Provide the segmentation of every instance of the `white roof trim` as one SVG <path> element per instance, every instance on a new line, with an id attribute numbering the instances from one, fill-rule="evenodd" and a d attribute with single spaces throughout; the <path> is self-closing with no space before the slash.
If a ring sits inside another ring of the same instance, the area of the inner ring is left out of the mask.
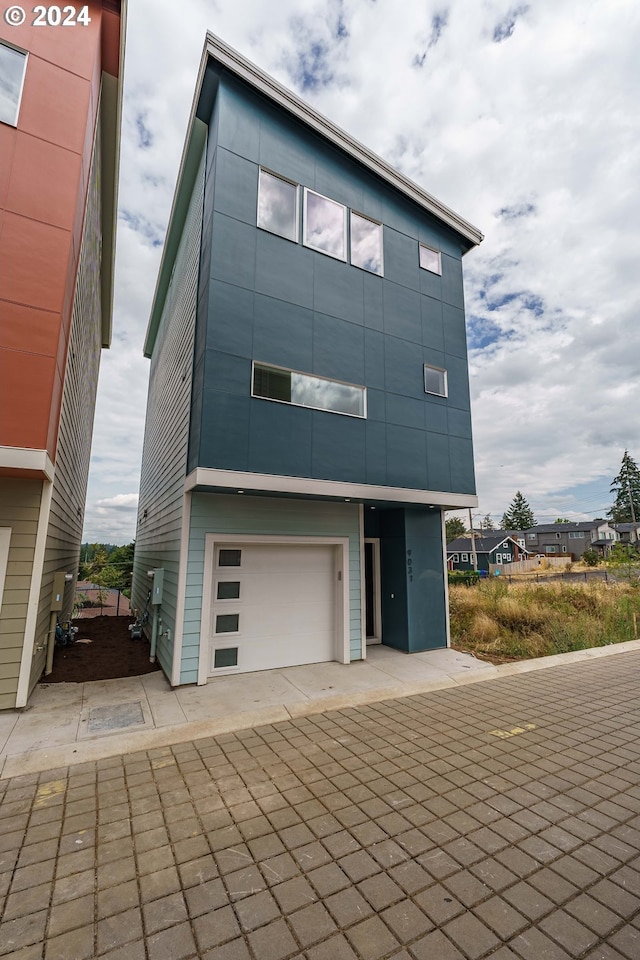
<path id="1" fill-rule="evenodd" d="M 267 74 L 209 31 L 206 38 L 203 60 L 207 54 L 309 126 L 385 180 L 475 245 L 482 241 L 483 235 L 478 229 L 392 167 L 384 160 L 372 152 L 331 121 L 320 114 L 296 95 Z M 204 73 L 202 63 L 199 76 L 198 95 Z"/>

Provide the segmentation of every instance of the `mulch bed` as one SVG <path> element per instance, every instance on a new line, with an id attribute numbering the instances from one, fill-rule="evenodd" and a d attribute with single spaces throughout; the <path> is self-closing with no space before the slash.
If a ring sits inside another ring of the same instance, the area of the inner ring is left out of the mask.
<path id="1" fill-rule="evenodd" d="M 129 617 L 98 616 L 74 621 L 74 625 L 78 627 L 77 642 L 65 647 L 56 646 L 52 674 L 42 678 L 42 682 L 51 683 L 74 682 L 81 683 L 91 681 L 122 678 L 147 674 L 160 669 L 157 662 L 153 664 L 149 662 L 150 645 L 146 639 L 131 641 L 128 626 L 133 620 Z M 88 639 L 91 643 L 79 642 Z"/>

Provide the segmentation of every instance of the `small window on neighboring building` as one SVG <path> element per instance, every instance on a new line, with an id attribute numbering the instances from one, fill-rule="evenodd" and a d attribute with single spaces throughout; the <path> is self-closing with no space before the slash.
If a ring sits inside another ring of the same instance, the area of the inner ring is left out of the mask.
<path id="1" fill-rule="evenodd" d="M 291 182 L 260 168 L 259 180 L 257 226 L 263 229 L 292 241 L 298 242 L 298 186 Z"/>
<path id="2" fill-rule="evenodd" d="M 454 554 L 453 556 L 452 554 L 452 561 L 455 563 L 459 562 L 459 556 L 458 554 Z"/>
<path id="3" fill-rule="evenodd" d="M 252 396 L 337 413 L 366 418 L 366 391 L 364 387 L 331 380 L 281 368 L 273 367 L 254 362 Z"/>
<path id="4" fill-rule="evenodd" d="M 351 224 L 350 238 L 351 246 L 351 264 L 379 275 L 383 275 L 383 235 L 382 224 L 378 223 L 352 211 L 350 220 Z"/>
<path id="5" fill-rule="evenodd" d="M 533 541 L 537 540 L 537 534 L 533 533 L 528 533 L 527 535 L 527 539 L 531 541 Z"/>
<path id="6" fill-rule="evenodd" d="M 304 198 L 303 241 L 306 246 L 341 260 L 346 260 L 346 207 L 305 187 Z"/>
<path id="7" fill-rule="evenodd" d="M 446 370 L 425 364 L 424 367 L 424 386 L 425 392 L 443 397 L 447 397 L 447 374 Z"/>
<path id="8" fill-rule="evenodd" d="M 461 555 L 461 562 L 468 562 L 468 554 L 464 553 L 462 554 Z"/>
<path id="9" fill-rule="evenodd" d="M 18 116 L 24 80 L 27 57 L 27 53 L 0 41 L 0 121 L 13 126 L 17 125 Z"/>
<path id="10" fill-rule="evenodd" d="M 421 268 L 436 274 L 441 275 L 442 271 L 441 264 L 441 252 L 423 244 L 419 244 L 419 262 Z"/>
<path id="11" fill-rule="evenodd" d="M 556 545 L 546 545 L 545 548 L 546 553 L 556 553 L 557 549 Z"/>

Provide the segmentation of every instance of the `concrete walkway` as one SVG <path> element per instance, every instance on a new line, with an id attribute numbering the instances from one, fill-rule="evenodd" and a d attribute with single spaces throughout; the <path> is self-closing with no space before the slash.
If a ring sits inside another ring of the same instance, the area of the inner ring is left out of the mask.
<path id="1" fill-rule="evenodd" d="M 467 670 L 444 675 L 427 693 L 319 712 L 324 693 L 336 696 L 336 679 L 292 683 L 297 692 L 281 721 L 149 748 L 144 738 L 213 721 L 202 719 L 130 734 L 126 753 L 0 780 L 0 956 L 20 960 L 474 960 L 637 960 L 640 955 L 640 651 L 637 644 L 508 668 Z M 420 660 L 405 658 L 381 673 L 406 693 L 414 688 Z M 274 680 L 272 707 L 262 706 L 266 688 L 254 687 L 256 710 L 283 710 L 283 688 Z M 107 692 L 107 711 L 91 714 L 95 726 L 116 716 L 117 684 Z M 48 712 L 60 740 L 65 723 L 64 694 Z M 193 700 L 177 700 L 186 718 L 205 691 L 192 690 Z M 101 731 L 94 744 L 114 744 L 123 735 Z M 374 696 L 380 689 L 360 687 L 359 696 Z M 409 681 L 396 676 L 409 665 Z"/>
<path id="2" fill-rule="evenodd" d="M 386 646 L 369 646 L 366 660 L 345 665 L 333 662 L 217 678 L 205 685 L 172 689 L 161 671 L 140 677 L 76 684 L 39 684 L 26 710 L 0 712 L 0 779 L 186 741 L 327 711 L 445 688 L 499 676 L 550 668 L 554 665 L 640 649 L 640 640 L 627 643 L 497 667 L 450 649 L 407 655 Z"/>

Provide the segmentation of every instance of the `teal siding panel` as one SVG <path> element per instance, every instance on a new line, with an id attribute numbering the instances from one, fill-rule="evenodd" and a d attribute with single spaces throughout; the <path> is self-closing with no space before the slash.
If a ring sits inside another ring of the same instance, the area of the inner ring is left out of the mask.
<path id="1" fill-rule="evenodd" d="M 351 659 L 359 659 L 361 654 L 360 540 L 359 508 L 357 504 L 250 497 L 237 497 L 199 492 L 192 495 L 190 534 L 187 564 L 187 592 L 189 607 L 185 608 L 181 683 L 195 682 L 198 672 L 193 673 L 193 665 L 187 667 L 186 658 L 193 655 L 192 651 L 199 649 L 205 544 L 205 538 L 208 533 L 236 535 L 315 536 L 349 538 L 349 581 L 350 603 L 349 619 Z M 196 596 L 200 600 L 198 605 L 190 603 Z"/>

